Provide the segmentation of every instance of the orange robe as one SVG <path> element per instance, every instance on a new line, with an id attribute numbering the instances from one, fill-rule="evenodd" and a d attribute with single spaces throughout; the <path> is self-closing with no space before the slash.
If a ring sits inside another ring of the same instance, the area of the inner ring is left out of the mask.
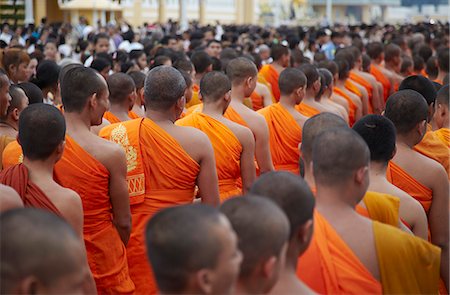
<path id="1" fill-rule="evenodd" d="M 10 143 L 15 141 L 15 138 L 14 138 L 7 136 L 4 135 L 0 136 L 0 154 L 3 158 L 4 149 L 5 151 L 6 148 Z M 0 163 L 0 170 L 2 170 L 4 168 Z"/>
<path id="2" fill-rule="evenodd" d="M 272 65 L 268 64 L 269 65 L 264 65 L 260 70 L 259 72 L 271 86 L 272 92 L 277 103 L 279 101 L 280 97 L 280 92 L 278 82 L 279 77 L 279 73 L 277 71 Z"/>
<path id="3" fill-rule="evenodd" d="M 22 164 L 18 164 L 2 171 L 0 174 L 0 183 L 11 187 L 16 190 L 19 195 L 24 203 L 25 207 L 31 207 L 43 209 L 51 212 L 61 217 L 62 217 L 60 212 L 53 203 L 39 187 L 35 184 L 29 180 L 29 173 L 27 167 Z"/>
<path id="4" fill-rule="evenodd" d="M 394 162 L 390 161 L 388 166 L 387 173 L 387 178 L 389 182 L 396 186 L 410 195 L 415 199 L 420 202 L 424 209 L 427 215 L 431 206 L 433 194 L 432 190 L 420 183 L 410 175 Z"/>
<path id="5" fill-rule="evenodd" d="M 397 227 L 399 226 L 399 215 L 400 199 L 391 195 L 368 191 L 367 191 L 362 201 L 366 208 L 359 205 L 356 206 L 356 211 L 361 215 L 371 219 L 379 222 Z"/>
<path id="6" fill-rule="evenodd" d="M 384 102 L 386 102 L 389 95 L 390 90 L 391 86 L 391 83 L 388 78 L 386 78 L 382 72 L 376 67 L 372 65 L 370 67 L 370 74 L 371 74 L 375 77 L 377 81 L 381 83 L 383 87 L 383 92 Z"/>
<path id="7" fill-rule="evenodd" d="M 253 110 L 257 111 L 263 108 L 264 108 L 264 106 L 263 97 L 259 94 L 255 91 L 253 91 L 250 97 L 252 104 Z"/>
<path id="8" fill-rule="evenodd" d="M 105 111 L 103 118 L 107 120 L 112 124 L 121 122 L 122 121 L 118 118 L 112 113 L 108 111 L 106 113 Z"/>
<path id="9" fill-rule="evenodd" d="M 382 294 L 382 288 L 381 283 L 377 281 L 362 263 L 323 216 L 316 210 L 314 214 L 314 233 L 310 245 L 304 254 L 299 258 L 297 268 L 297 274 L 301 280 L 316 292 L 322 294 Z"/>
<path id="10" fill-rule="evenodd" d="M 230 106 L 229 106 L 224 114 L 224 117 L 241 125 L 245 127 L 249 127 L 248 126 L 244 119 Z"/>
<path id="11" fill-rule="evenodd" d="M 277 103 L 266 107 L 257 112 L 263 115 L 267 123 L 269 130 L 269 138 L 271 155 L 275 170 L 284 170 L 289 171 L 299 176 L 299 159 L 300 155 L 298 146 L 301 141 L 302 137 L 301 135 L 302 131 L 295 119 L 280 103 Z"/>
<path id="12" fill-rule="evenodd" d="M 128 112 L 128 117 L 131 119 L 136 119 L 140 118 L 135 112 L 131 111 Z"/>
<path id="13" fill-rule="evenodd" d="M 450 165 L 449 160 L 450 154 L 450 150 L 447 145 L 444 144 L 440 138 L 436 133 L 432 131 L 430 123 L 427 126 L 427 131 L 421 142 L 415 146 L 414 145 L 414 150 L 422 154 L 427 157 L 432 159 L 440 163 L 446 170 L 448 175 L 450 176 Z"/>
<path id="14" fill-rule="evenodd" d="M 349 108 L 349 113 L 348 111 L 349 119 L 349 125 L 352 126 L 355 122 L 355 112 L 356 114 L 357 107 L 349 96 L 343 91 L 337 87 L 334 87 L 333 90 L 335 93 L 342 97 L 348 102 Z"/>
<path id="15" fill-rule="evenodd" d="M 146 255 L 144 231 L 147 223 L 151 216 L 160 210 L 167 207 L 192 203 L 194 199 L 194 193 L 197 177 L 200 171 L 200 165 L 189 156 L 175 139 L 150 119 L 146 118 L 139 120 L 133 120 L 107 126 L 101 130 L 100 135 L 104 138 L 111 139 L 111 136 L 119 126 L 119 135 L 125 138 L 121 140 L 123 148 L 129 151 L 127 155 L 127 166 L 130 167 L 142 165 L 144 174 L 144 198 L 130 206 L 132 215 L 132 232 L 127 247 L 127 254 L 131 277 L 136 286 L 136 294 L 157 294 L 157 286 Z M 135 170 L 128 169 L 128 178 L 133 175 L 129 173 Z"/>
<path id="16" fill-rule="evenodd" d="M 320 113 L 321 112 L 317 109 L 302 102 L 302 103 L 299 104 L 295 106 L 295 109 L 303 115 L 307 117 L 311 117 Z"/>
<path id="17" fill-rule="evenodd" d="M 263 84 L 269 88 L 267 89 L 269 89 L 272 101 L 274 103 L 276 102 L 274 97 L 273 94 L 271 85 L 270 85 L 264 77 L 265 76 L 262 76 L 260 72 L 259 72 L 257 76 L 257 80 L 258 82 Z"/>
<path id="18" fill-rule="evenodd" d="M 199 93 L 200 89 L 199 85 L 194 83 L 192 87 L 193 93 L 191 101 L 188 104 L 187 102 L 185 108 L 189 108 L 193 106 L 201 103 L 201 101 L 199 97 Z"/>
<path id="19" fill-rule="evenodd" d="M 20 145 L 17 141 L 14 141 L 9 144 L 6 147 L 3 152 L 2 157 L 2 164 L 4 169 L 8 168 L 15 165 L 23 162 L 23 156 L 22 149 Z"/>
<path id="20" fill-rule="evenodd" d="M 225 125 L 217 120 L 203 113 L 194 113 L 176 122 L 177 125 L 182 126 L 189 126 L 194 127 L 202 131 L 207 135 L 211 142 L 214 150 L 219 187 L 220 197 L 220 201 L 222 202 L 232 197 L 242 194 L 242 190 L 238 187 L 238 180 L 241 176 L 240 164 L 240 160 L 242 152 L 242 146 L 235 134 Z"/>
<path id="21" fill-rule="evenodd" d="M 450 148 L 450 129 L 448 128 L 441 128 L 435 131 L 434 132 L 437 137 L 449 148 Z"/>
<path id="22" fill-rule="evenodd" d="M 64 187 L 72 189 L 80 195 L 82 201 L 84 216 L 83 234 L 86 247 L 89 265 L 94 277 L 99 294 L 126 294 L 133 293 L 135 288 L 129 274 L 125 247 L 112 221 L 112 211 L 109 190 L 109 171 L 97 160 L 76 143 L 70 136 L 66 136 L 66 145 L 62 158 L 55 166 L 54 175 L 57 182 Z"/>
<path id="23" fill-rule="evenodd" d="M 352 71 L 350 73 L 350 79 L 355 82 L 361 85 L 367 90 L 368 94 L 369 102 L 368 106 L 368 110 L 369 114 L 373 114 L 373 88 L 372 84 L 367 81 L 366 79 L 358 74 Z"/>

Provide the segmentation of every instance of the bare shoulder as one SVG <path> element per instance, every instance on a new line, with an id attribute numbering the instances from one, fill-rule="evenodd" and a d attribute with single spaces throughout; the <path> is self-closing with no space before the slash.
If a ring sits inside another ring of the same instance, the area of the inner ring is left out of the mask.
<path id="1" fill-rule="evenodd" d="M 248 141 L 253 139 L 253 135 L 252 131 L 248 128 L 239 124 L 236 123 L 230 120 L 226 119 L 228 121 L 225 123 L 229 129 L 231 130 L 241 143 L 242 144 Z"/>

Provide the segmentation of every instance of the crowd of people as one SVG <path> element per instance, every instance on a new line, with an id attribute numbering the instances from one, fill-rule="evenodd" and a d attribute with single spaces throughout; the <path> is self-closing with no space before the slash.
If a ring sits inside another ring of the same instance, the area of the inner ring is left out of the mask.
<path id="1" fill-rule="evenodd" d="M 77 26 L 64 23 L 49 24 L 44 18 L 39 26 L 13 27 L 6 22 L 1 27 L 0 48 L 0 285 L 0 293 L 107 294 L 398 294 L 449 294 L 449 183 L 450 167 L 449 76 L 449 24 L 370 25 L 319 27 L 278 27 L 192 24 L 183 32 L 177 23 L 145 24 L 137 29 L 122 20 L 92 27 L 81 16 Z"/>

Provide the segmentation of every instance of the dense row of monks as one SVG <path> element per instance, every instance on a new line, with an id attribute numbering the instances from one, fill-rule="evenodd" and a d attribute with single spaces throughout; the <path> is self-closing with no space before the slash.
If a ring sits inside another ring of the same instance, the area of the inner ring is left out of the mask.
<path id="1" fill-rule="evenodd" d="M 263 65 L 255 58 L 243 56 L 228 60 L 225 72 L 212 71 L 212 59 L 202 50 L 172 66 L 158 66 L 148 72 L 116 73 L 105 79 L 93 69 L 71 63 L 60 70 L 59 83 L 62 105 L 31 104 L 19 113 L 17 140 L 7 144 L 2 154 L 1 191 L 1 233 L 2 293 L 18 293 L 179 294 L 402 294 L 446 294 L 449 287 L 449 167 L 450 130 L 449 125 L 448 49 L 438 52 L 438 59 L 447 61 L 447 68 L 441 66 L 435 82 L 420 74 L 404 77 L 399 74 L 402 50 L 398 45 L 373 42 L 364 47 L 365 55 L 356 45 L 338 49 L 333 59 L 291 66 L 290 50 L 279 43 L 271 47 L 272 63 Z M 4 116 L 22 102 L 25 92 L 10 84 L 5 73 L 0 71 L 0 111 Z M 13 209 L 22 206 L 44 209 L 54 214 L 31 209 Z M 34 257 L 29 243 L 39 244 Z M 54 260 L 43 249 L 54 252 Z M 371 59 L 364 68 L 364 57 Z M 47 263 L 38 267 L 39 258 Z"/>

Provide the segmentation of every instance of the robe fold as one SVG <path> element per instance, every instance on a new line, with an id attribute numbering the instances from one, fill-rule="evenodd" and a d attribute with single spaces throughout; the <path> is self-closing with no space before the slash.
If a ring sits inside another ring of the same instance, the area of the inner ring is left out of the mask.
<path id="1" fill-rule="evenodd" d="M 128 117 L 131 119 L 136 119 L 140 118 L 135 112 L 131 111 L 128 112 Z"/>
<path id="2" fill-rule="evenodd" d="M 106 113 L 105 111 L 103 118 L 107 120 L 112 124 L 116 123 L 120 123 L 122 121 L 118 118 L 112 113 L 108 111 Z"/>
<path id="3" fill-rule="evenodd" d="M 230 106 L 229 106 L 224 114 L 224 117 L 228 119 L 245 127 L 249 127 L 248 126 L 246 122 L 241 116 L 238 112 L 237 112 Z"/>
<path id="4" fill-rule="evenodd" d="M 441 128 L 435 131 L 434 132 L 437 137 L 449 148 L 450 148 L 450 129 L 448 128 Z"/>
<path id="5" fill-rule="evenodd" d="M 253 91 L 250 97 L 252 103 L 252 107 L 254 111 L 257 111 L 263 108 L 264 108 L 264 106 L 263 97 L 255 91 Z"/>
<path id="6" fill-rule="evenodd" d="M 301 141 L 301 136 L 302 130 L 294 118 L 279 102 L 257 111 L 262 115 L 263 115 L 267 123 L 269 130 L 269 139 L 271 155 L 275 170 L 282 170 L 289 171 L 299 176 L 299 159 L 300 155 L 298 146 Z"/>
<path id="7" fill-rule="evenodd" d="M 203 113 L 194 113 L 176 122 L 177 125 L 182 126 L 188 126 L 196 128 L 204 132 L 210 140 L 214 150 L 219 187 L 220 197 L 220 201 L 223 202 L 232 197 L 242 194 L 242 190 L 238 187 L 238 180 L 241 176 L 240 163 L 240 159 L 242 152 L 242 146 L 235 134 L 225 125 L 219 121 Z"/>
<path id="8" fill-rule="evenodd" d="M 167 207 L 192 203 L 194 199 L 194 194 L 197 177 L 200 171 L 200 166 L 187 154 L 179 143 L 169 134 L 150 119 L 146 118 L 139 120 L 134 120 L 121 123 L 123 129 L 128 138 L 129 145 L 140 149 L 140 157 L 127 157 L 127 166 L 142 165 L 145 179 L 144 190 L 144 201 L 131 205 L 132 221 L 132 231 L 127 247 L 127 253 L 130 275 L 136 287 L 136 294 L 157 294 L 157 286 L 146 254 L 144 233 L 147 222 L 156 212 Z M 101 131 L 103 137 L 108 138 L 114 127 L 107 126 Z M 127 176 L 131 176 L 130 171 Z"/>
<path id="9" fill-rule="evenodd" d="M 307 117 L 311 117 L 315 115 L 320 113 L 321 111 L 313 107 L 308 105 L 303 102 L 299 103 L 301 104 L 296 105 L 295 109 L 303 115 Z"/>
<path id="10" fill-rule="evenodd" d="M 379 222 L 397 227 L 399 226 L 399 215 L 400 199 L 391 195 L 368 191 L 367 191 L 362 201 L 366 208 L 364 208 L 361 206 L 356 206 L 356 210 L 359 214 Z"/>
<path id="11" fill-rule="evenodd" d="M 113 222 L 111 202 L 109 192 L 109 171 L 96 159 L 75 142 L 70 136 L 66 136 L 66 146 L 61 160 L 55 166 L 54 174 L 56 180 L 61 186 L 72 189 L 78 193 L 82 200 L 84 219 L 83 233 L 89 265 L 94 277 L 99 294 L 129 294 L 134 292 L 135 288 L 129 274 L 125 247 Z"/>
<path id="12" fill-rule="evenodd" d="M 384 75 L 376 66 L 372 65 L 370 67 L 370 74 L 372 74 L 375 78 L 376 80 L 382 84 L 383 88 L 383 92 L 384 102 L 386 102 L 388 97 L 389 97 L 390 87 L 391 89 L 391 84 L 390 80 L 386 77 Z"/>
<path id="13" fill-rule="evenodd" d="M 259 72 L 262 77 L 271 85 L 271 89 L 276 102 L 278 102 L 280 98 L 280 92 L 278 82 L 279 77 L 279 73 L 277 71 L 271 64 L 267 64 L 262 67 Z"/>
<path id="14" fill-rule="evenodd" d="M 357 107 L 350 97 L 343 91 L 337 87 L 334 87 L 333 90 L 336 94 L 342 97 L 348 102 L 349 108 L 348 114 L 349 116 L 349 125 L 352 126 L 355 122 L 355 116 L 357 109 Z"/>

